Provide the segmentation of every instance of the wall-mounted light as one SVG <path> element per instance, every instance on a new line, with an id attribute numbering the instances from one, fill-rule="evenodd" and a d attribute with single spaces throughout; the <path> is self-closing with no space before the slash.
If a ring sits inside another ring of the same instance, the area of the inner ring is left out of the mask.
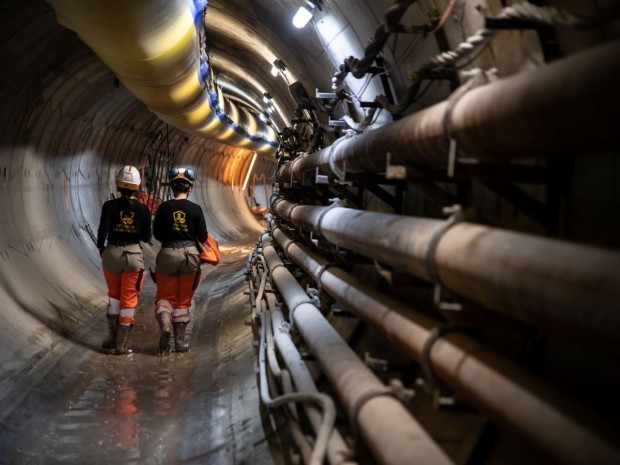
<path id="1" fill-rule="evenodd" d="M 258 153 L 254 152 L 250 165 L 246 174 L 245 179 L 242 186 L 242 191 L 245 191 L 248 182 L 253 168 L 257 157 L 257 154 Z"/>
<path id="2" fill-rule="evenodd" d="M 278 59 L 276 59 L 273 63 L 272 70 L 271 68 L 271 73 L 275 78 L 281 72 L 283 73 L 287 70 L 283 62 Z"/>
<path id="3" fill-rule="evenodd" d="M 314 4 L 308 2 L 308 5 L 312 6 L 303 6 L 298 9 L 292 20 L 293 26 L 297 28 L 303 28 L 309 22 L 313 15 Z"/>

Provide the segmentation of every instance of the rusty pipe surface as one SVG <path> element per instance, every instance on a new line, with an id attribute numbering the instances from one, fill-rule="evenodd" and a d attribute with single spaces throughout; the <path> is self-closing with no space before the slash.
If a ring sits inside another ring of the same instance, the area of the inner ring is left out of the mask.
<path id="1" fill-rule="evenodd" d="M 449 141 L 445 121 L 447 113 L 451 109 L 449 124 L 451 137 L 457 142 L 458 155 L 483 160 L 540 157 L 586 150 L 591 151 L 617 146 L 617 123 L 620 119 L 620 93 L 615 90 L 620 76 L 617 58 L 620 54 L 620 40 L 615 41 L 577 53 L 532 71 L 521 73 L 469 91 L 455 102 L 445 101 L 373 131 L 351 138 L 338 139 L 332 146 L 295 160 L 280 168 L 276 174 L 276 182 L 289 183 L 292 179 L 301 182 L 305 174 L 309 176 L 318 168 L 324 173 L 334 177 L 342 177 L 343 172 L 366 173 L 380 173 L 386 170 L 387 153 L 391 154 L 391 164 L 410 166 L 414 165 L 435 168 L 445 167 L 448 161 Z"/>
<path id="2" fill-rule="evenodd" d="M 515 431 L 547 455 L 565 464 L 602 463 L 613 463 L 620 460 L 620 451 L 615 443 L 607 442 L 597 433 L 614 429 L 591 413 L 583 414 L 583 407 L 554 388 L 545 384 L 509 360 L 463 333 L 448 333 L 437 339 L 430 348 L 429 355 L 433 370 L 449 385 L 496 422 Z M 442 323 L 413 310 L 401 302 L 366 286 L 358 280 L 337 267 L 327 267 L 331 262 L 293 239 L 280 227 L 271 232 L 277 244 L 287 252 L 287 256 L 300 267 L 345 308 L 374 327 L 411 357 L 419 361 L 423 358 L 424 347 L 433 336 L 431 332 Z"/>
<path id="3" fill-rule="evenodd" d="M 452 463 L 445 454 L 399 401 L 385 392 L 385 386 L 364 364 L 355 353 L 338 334 L 315 306 L 303 300 L 308 297 L 301 286 L 284 266 L 273 246 L 266 246 L 263 250 L 272 278 L 283 297 L 289 310 L 293 315 L 292 319 L 339 397 L 352 421 L 356 426 L 378 462 L 385 465 L 392 465 L 417 463 L 448 464 Z"/>
<path id="4" fill-rule="evenodd" d="M 620 300 L 620 253 L 595 247 L 540 237 L 464 222 L 460 223 L 363 211 L 339 207 L 310 207 L 281 201 L 274 204 L 274 213 L 297 227 L 313 231 L 332 243 L 408 272 L 422 279 L 437 283 L 488 308 L 534 324 L 540 328 L 584 342 L 617 355 L 616 330 L 620 325 L 620 313 L 614 310 Z"/>

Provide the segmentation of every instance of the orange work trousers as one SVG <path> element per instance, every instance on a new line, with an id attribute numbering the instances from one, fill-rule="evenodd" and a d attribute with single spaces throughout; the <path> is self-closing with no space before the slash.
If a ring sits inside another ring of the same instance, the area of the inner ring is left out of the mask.
<path id="1" fill-rule="evenodd" d="M 200 272 L 172 277 L 156 273 L 157 288 L 156 295 L 156 313 L 167 310 L 170 312 L 175 322 L 185 322 L 189 321 L 189 310 L 191 306 L 196 284 L 200 278 Z"/>
<path id="2" fill-rule="evenodd" d="M 135 309 L 138 303 L 138 296 L 144 280 L 144 274 L 143 270 L 118 274 L 113 274 L 104 268 L 104 274 L 108 289 L 109 298 L 118 300 L 120 309 L 119 324 L 126 325 L 132 325 L 134 322 Z"/>
<path id="3" fill-rule="evenodd" d="M 188 322 L 191 318 L 191 306 L 195 290 L 200 280 L 200 264 L 198 252 L 195 245 L 173 248 L 162 247 L 156 259 L 156 281 L 157 285 L 156 298 L 156 314 L 166 311 L 170 312 L 174 322 Z"/>
<path id="4" fill-rule="evenodd" d="M 119 314 L 118 324 L 128 326 L 134 323 L 135 310 L 138 303 L 138 296 L 143 283 L 144 275 L 144 263 L 141 249 L 138 243 L 127 245 L 108 245 L 102 255 L 104 275 L 108 286 L 108 293 L 110 300 L 108 307 L 108 314 Z"/>

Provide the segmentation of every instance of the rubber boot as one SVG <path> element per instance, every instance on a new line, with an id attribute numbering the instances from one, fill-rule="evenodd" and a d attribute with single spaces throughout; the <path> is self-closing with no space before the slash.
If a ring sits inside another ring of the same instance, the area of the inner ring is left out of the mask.
<path id="1" fill-rule="evenodd" d="M 116 355 L 123 355 L 130 354 L 134 351 L 128 347 L 129 337 L 132 326 L 119 325 L 117 330 L 116 347 Z"/>
<path id="2" fill-rule="evenodd" d="M 109 334 L 106 340 L 102 344 L 102 348 L 105 349 L 110 350 L 115 348 L 117 333 L 118 315 L 109 315 L 108 313 L 107 317 Z"/>
<path id="3" fill-rule="evenodd" d="M 159 323 L 160 329 L 160 335 L 159 346 L 157 356 L 165 356 L 170 354 L 170 336 L 172 332 L 171 320 L 171 316 L 169 312 L 165 311 L 160 313 L 156 317 Z"/>
<path id="4" fill-rule="evenodd" d="M 186 321 L 182 323 L 173 323 L 174 334 L 175 342 L 175 348 L 176 352 L 187 352 L 189 349 L 189 345 L 184 342 L 185 332 L 187 324 Z"/>

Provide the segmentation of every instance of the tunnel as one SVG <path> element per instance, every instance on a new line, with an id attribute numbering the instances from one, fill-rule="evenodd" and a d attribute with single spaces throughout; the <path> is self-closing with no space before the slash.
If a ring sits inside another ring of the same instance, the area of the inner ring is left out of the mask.
<path id="1" fill-rule="evenodd" d="M 0 115 L 0 464 L 437 465 L 620 464 L 620 353 L 616 335 L 620 329 L 620 131 L 620 9 L 617 1 L 377 0 L 0 0 Z M 125 165 L 135 166 L 143 176 L 138 197 L 152 213 L 171 196 L 166 173 L 173 167 L 190 167 L 198 174 L 190 199 L 200 206 L 221 253 L 218 265 L 202 265 L 187 331 L 190 351 L 159 355 L 153 272 L 161 244 L 155 239 L 142 244 L 145 278 L 131 335 L 132 355 L 117 355 L 103 349 L 108 300 L 97 237 L 103 203 L 118 196 L 114 176 Z"/>

